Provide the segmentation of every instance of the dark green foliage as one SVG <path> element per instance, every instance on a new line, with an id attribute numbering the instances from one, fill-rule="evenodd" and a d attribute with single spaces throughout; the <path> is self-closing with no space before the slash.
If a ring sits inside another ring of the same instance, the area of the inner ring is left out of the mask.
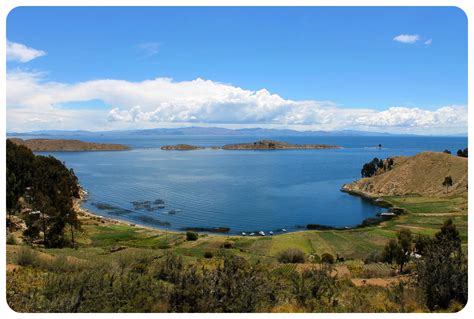
<path id="1" fill-rule="evenodd" d="M 431 240 L 429 236 L 419 234 L 416 239 L 414 245 L 414 250 L 417 254 L 422 255 L 424 255 L 430 244 Z"/>
<path id="2" fill-rule="evenodd" d="M 204 257 L 208 259 L 212 258 L 213 257 L 213 253 L 209 251 L 207 251 L 204 253 Z"/>
<path id="3" fill-rule="evenodd" d="M 453 181 L 451 176 L 446 176 L 442 184 L 442 185 L 446 187 L 446 191 L 448 192 L 449 191 L 449 187 L 453 185 Z"/>
<path id="4" fill-rule="evenodd" d="M 35 156 L 27 147 L 16 145 L 7 139 L 7 210 L 9 215 L 18 213 L 20 198 L 23 198 L 27 206 L 37 213 L 27 213 L 24 217 L 27 227 L 24 236 L 31 241 L 38 240 L 42 234 L 44 244 L 49 247 L 62 247 L 66 243 L 64 234 L 66 227 L 70 227 L 72 240 L 74 242 L 74 232 L 80 225 L 73 207 L 73 197 L 79 198 L 79 187 L 77 178 L 72 169 L 68 170 L 60 161 L 51 156 Z"/>
<path id="5" fill-rule="evenodd" d="M 186 231 L 186 240 L 189 241 L 196 241 L 198 239 L 199 235 L 195 232 L 188 231 L 187 233 Z"/>
<path id="6" fill-rule="evenodd" d="M 431 310 L 442 309 L 449 307 L 452 301 L 456 301 L 464 305 L 467 303 L 467 258 L 462 252 L 459 234 L 451 220 L 447 220 L 434 238 L 426 241 L 422 256 L 417 263 L 417 278 L 419 286 L 424 293 L 427 307 Z"/>
<path id="7" fill-rule="evenodd" d="M 468 155 L 468 148 L 466 148 L 462 150 L 460 148 L 457 152 L 457 156 L 462 157 L 466 157 L 467 159 Z"/>
<path id="8" fill-rule="evenodd" d="M 362 170 L 361 168 L 361 173 L 362 177 L 371 177 L 375 175 L 379 169 L 382 169 L 386 171 L 391 169 L 394 163 L 393 159 L 392 158 L 388 158 L 384 161 L 383 159 L 374 158 L 373 160 L 369 162 L 364 164 Z"/>
<path id="9" fill-rule="evenodd" d="M 327 264 L 333 264 L 335 260 L 334 256 L 328 253 L 323 253 L 321 256 L 321 262 Z"/>
<path id="10" fill-rule="evenodd" d="M 222 248 L 229 249 L 235 248 L 234 247 L 234 243 L 230 241 L 228 241 L 222 244 Z"/>
<path id="11" fill-rule="evenodd" d="M 411 231 L 405 228 L 398 231 L 397 236 L 397 240 L 391 239 L 386 245 L 382 254 L 382 259 L 384 262 L 391 263 L 396 262 L 400 267 L 400 273 L 404 272 L 403 271 L 403 267 L 409 260 L 412 252 L 413 240 Z"/>
<path id="12" fill-rule="evenodd" d="M 448 154 L 452 154 L 450 153 L 452 152 L 446 149 L 442 152 Z"/>
<path id="13" fill-rule="evenodd" d="M 278 261 L 282 263 L 304 263 L 305 259 L 305 255 L 304 254 L 301 250 L 293 248 L 291 248 L 286 250 L 279 253 L 278 256 Z"/>

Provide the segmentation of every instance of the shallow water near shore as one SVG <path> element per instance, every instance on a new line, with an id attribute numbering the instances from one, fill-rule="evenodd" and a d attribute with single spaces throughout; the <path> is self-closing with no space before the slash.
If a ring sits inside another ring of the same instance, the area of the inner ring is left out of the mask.
<path id="1" fill-rule="evenodd" d="M 400 155 L 413 155 L 422 151 L 442 151 L 447 148 L 454 153 L 459 149 L 467 146 L 467 137 L 318 137 L 272 137 L 272 139 L 294 143 L 338 144 L 344 149 L 262 151 L 248 150 L 231 151 L 210 149 L 190 151 L 163 151 L 158 148 L 163 145 L 185 143 L 202 146 L 218 146 L 228 143 L 238 143 L 254 141 L 265 137 L 233 136 L 135 136 L 117 134 L 113 136 L 80 138 L 85 141 L 122 143 L 129 145 L 133 150 L 116 152 L 62 152 L 40 153 L 53 155 L 63 161 L 75 171 L 83 187 L 88 191 L 89 195 L 83 206 L 96 214 L 159 228 L 178 230 L 190 227 L 208 228 L 229 227 L 231 233 L 259 231 L 293 231 L 305 228 L 307 224 L 318 224 L 339 227 L 350 227 L 359 224 L 366 218 L 374 216 L 383 209 L 360 198 L 339 191 L 342 185 L 360 177 L 360 168 L 374 157 L 383 158 Z M 384 146 L 381 150 L 374 146 L 380 143 Z"/>

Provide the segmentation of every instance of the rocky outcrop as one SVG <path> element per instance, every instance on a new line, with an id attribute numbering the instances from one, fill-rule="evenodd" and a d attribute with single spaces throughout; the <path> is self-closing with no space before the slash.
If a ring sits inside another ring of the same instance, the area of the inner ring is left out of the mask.
<path id="1" fill-rule="evenodd" d="M 438 197 L 442 197 L 467 194 L 467 170 L 468 162 L 467 158 L 460 157 L 444 153 L 432 152 L 425 152 L 409 157 L 394 157 L 391 169 L 378 171 L 374 176 L 357 180 L 352 183 L 343 185 L 341 190 L 350 193 L 365 197 L 372 198 L 383 196 L 392 196 L 415 195 Z M 444 178 L 450 175 L 454 184 L 447 188 L 443 184 Z"/>
<path id="2" fill-rule="evenodd" d="M 162 150 L 195 150 L 204 149 L 204 147 L 197 146 L 186 144 L 178 144 L 176 145 L 166 145 L 161 147 Z"/>
<path id="3" fill-rule="evenodd" d="M 127 150 L 130 148 L 128 146 L 120 144 L 114 144 L 94 143 L 71 139 L 31 139 L 25 140 L 17 138 L 11 138 L 10 141 L 14 143 L 19 145 L 23 145 L 27 147 L 33 151 L 39 151 L 37 152 L 46 151 L 114 151 L 118 151 Z"/>

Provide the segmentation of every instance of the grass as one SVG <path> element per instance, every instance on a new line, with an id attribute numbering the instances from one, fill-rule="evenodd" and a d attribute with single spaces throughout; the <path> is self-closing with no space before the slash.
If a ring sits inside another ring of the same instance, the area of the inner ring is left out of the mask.
<path id="1" fill-rule="evenodd" d="M 202 259 L 207 251 L 216 256 L 223 254 L 237 255 L 252 261 L 258 261 L 275 265 L 279 253 L 290 248 L 299 249 L 307 255 L 329 253 L 347 259 L 362 260 L 372 253 L 381 251 L 388 240 L 395 237 L 399 229 L 409 227 L 416 236 L 417 233 L 431 235 L 437 232 L 447 218 L 452 218 L 460 232 L 463 243 L 467 248 L 467 198 L 438 199 L 419 197 L 388 197 L 384 199 L 397 207 L 404 208 L 406 213 L 382 224 L 365 228 L 346 230 L 314 230 L 289 233 L 268 237 L 252 237 L 205 235 L 192 242 L 186 241 L 185 233 L 167 232 L 125 224 L 109 223 L 96 223 L 87 217 L 83 217 L 82 233 L 78 235 L 79 249 L 66 248 L 60 249 L 40 249 L 41 253 L 53 256 L 69 256 L 80 261 L 97 261 L 112 262 L 119 256 L 125 254 L 139 254 L 149 256 L 160 256 L 167 250 L 171 250 L 193 261 Z M 7 260 L 12 261 L 12 251 L 18 251 L 19 246 L 7 245 Z M 223 243 L 229 241 L 233 242 L 232 248 L 222 249 Z M 117 246 L 122 250 L 113 252 Z M 24 255 L 28 260 L 28 251 Z"/>

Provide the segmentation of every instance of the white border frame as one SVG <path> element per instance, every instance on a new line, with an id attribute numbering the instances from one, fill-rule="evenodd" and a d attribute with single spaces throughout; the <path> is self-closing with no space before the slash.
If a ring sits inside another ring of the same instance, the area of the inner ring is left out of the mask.
<path id="1" fill-rule="evenodd" d="M 472 53 L 474 28 L 469 20 L 473 15 L 474 1 L 470 0 L 387 0 L 383 1 L 369 0 L 356 1 L 352 0 L 266 0 L 224 0 L 226 2 L 215 0 L 109 0 L 3 0 L 0 3 L 0 32 L 4 37 L 1 45 L 6 49 L 6 22 L 9 12 L 16 7 L 23 6 L 455 6 L 464 11 L 468 19 L 468 53 Z M 0 165 L 0 184 L 1 196 L 0 211 L 3 217 L 6 211 L 5 191 L 6 179 L 5 155 L 6 119 L 6 59 L 5 50 L 0 50 L 0 67 L 0 88 L 1 105 L 0 114 L 0 125 L 3 136 L 0 140 L 0 150 L 2 165 Z M 3 318 L 30 318 L 34 317 L 43 318 L 63 318 L 65 314 L 35 314 L 17 313 L 10 309 L 6 301 L 6 255 L 5 251 L 1 254 L 0 271 L 1 275 L 0 292 L 0 313 Z M 229 318 L 248 318 L 267 317 L 292 318 L 296 317 L 303 318 L 322 316 L 341 317 L 350 315 L 353 319 L 369 317 L 376 318 L 381 316 L 391 318 L 401 315 L 392 313 L 384 314 L 361 314 L 355 313 L 345 314 L 234 314 L 225 314 Z M 403 314 L 403 316 L 414 316 L 418 318 L 445 317 L 466 317 L 474 315 L 473 301 L 469 302 L 461 312 L 454 314 Z M 195 313 L 187 314 L 173 313 L 175 314 L 138 314 L 142 316 L 161 316 L 169 318 L 179 318 L 185 316 L 189 318 L 218 318 L 224 314 L 200 314 Z M 101 317 L 112 318 L 117 316 L 124 317 L 138 316 L 135 314 L 113 314 L 68 314 L 66 315 L 81 318 L 96 318 Z M 469 263 L 469 297 L 473 296 L 474 282 L 474 265 L 471 257 Z M 468 221 L 469 251 L 474 252 L 473 223 L 472 217 Z M 474 92 L 472 77 L 472 64 L 468 61 L 468 98 L 470 92 Z M 2 251 L 6 244 L 6 227 L 0 227 L 1 243 Z M 468 127 L 469 137 L 474 129 L 472 112 L 468 111 L 469 123 Z M 474 197 L 474 193 L 470 192 L 468 196 L 469 203 Z M 471 156 L 468 162 L 474 162 Z M 467 54 L 469 59 L 472 54 Z M 472 144 L 468 138 L 468 144 Z"/>

